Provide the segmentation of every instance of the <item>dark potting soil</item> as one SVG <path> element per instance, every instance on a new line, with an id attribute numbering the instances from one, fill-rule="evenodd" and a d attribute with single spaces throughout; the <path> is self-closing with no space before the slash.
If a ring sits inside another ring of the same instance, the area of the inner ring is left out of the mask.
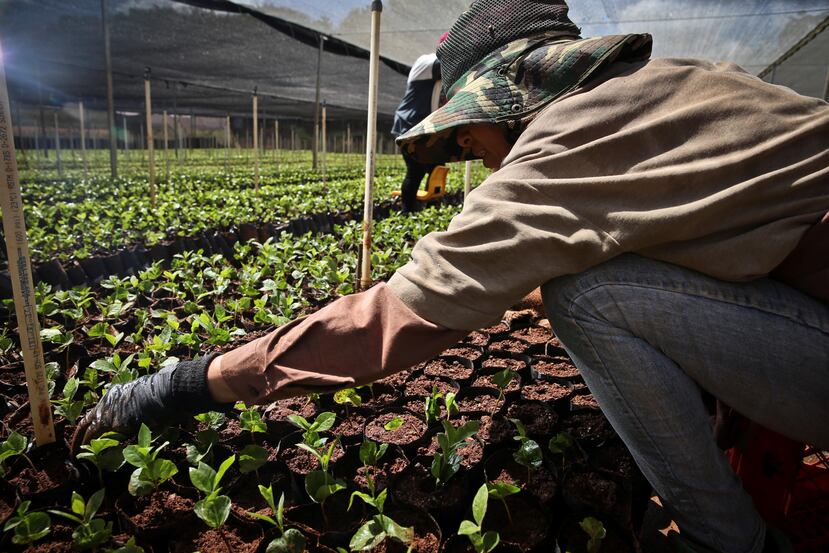
<path id="1" fill-rule="evenodd" d="M 550 435 L 554 433 L 555 426 L 558 420 L 558 416 L 555 412 L 549 405 L 542 402 L 527 401 L 512 403 L 507 410 L 507 418 L 517 418 L 523 423 L 527 432 L 530 437 L 537 437 Z"/>
<path id="2" fill-rule="evenodd" d="M 542 344 L 548 342 L 553 336 L 550 330 L 537 326 L 536 326 L 514 331 L 509 335 L 512 337 L 527 341 L 531 344 Z"/>
<path id="3" fill-rule="evenodd" d="M 622 444 L 613 444 L 602 447 L 600 447 L 590 454 L 590 462 L 596 469 L 604 471 L 626 479 L 632 479 L 638 470 L 634 460 L 626 447 Z"/>
<path id="4" fill-rule="evenodd" d="M 361 398 L 363 407 L 377 408 L 389 405 L 397 402 L 400 397 L 399 389 L 386 384 L 376 384 L 362 388 L 358 392 Z"/>
<path id="5" fill-rule="evenodd" d="M 428 362 L 424 366 L 423 371 L 427 376 L 448 378 L 460 381 L 468 380 L 473 374 L 475 370 L 471 367 L 467 366 L 456 360 L 442 359 L 439 358 Z"/>
<path id="6" fill-rule="evenodd" d="M 485 415 L 480 418 L 481 422 L 478 437 L 486 444 L 500 444 L 511 439 L 515 432 L 514 427 L 506 418 L 501 415 L 497 415 L 493 416 Z"/>
<path id="7" fill-rule="evenodd" d="M 564 347 L 560 340 L 555 336 L 554 336 L 547 342 L 547 346 L 551 348 L 556 348 L 563 349 Z"/>
<path id="8" fill-rule="evenodd" d="M 498 324 L 484 329 L 483 328 L 483 332 L 484 332 L 491 336 L 493 335 L 502 334 L 509 332 L 509 327 L 507 323 L 502 322 Z"/>
<path id="9" fill-rule="evenodd" d="M 318 406 L 304 397 L 295 397 L 277 401 L 271 404 L 264 410 L 263 417 L 266 421 L 283 422 L 288 415 L 297 414 L 302 416 L 307 419 L 312 419 L 318 414 Z"/>
<path id="10" fill-rule="evenodd" d="M 497 372 L 502 370 L 508 368 L 514 371 L 519 371 L 525 368 L 525 363 L 520 360 L 507 357 L 495 356 L 491 356 L 482 362 L 482 367 L 485 372 Z"/>
<path id="11" fill-rule="evenodd" d="M 355 485 L 364 490 L 368 490 L 368 476 L 370 476 L 374 482 L 375 488 L 378 492 L 387 487 L 392 479 L 405 471 L 409 464 L 409 462 L 404 456 L 395 454 L 389 458 L 389 452 L 380 461 L 378 466 L 374 467 L 370 466 L 362 466 L 357 469 L 352 481 Z"/>
<path id="12" fill-rule="evenodd" d="M 414 553 L 437 553 L 440 549 L 440 540 L 439 530 L 432 519 L 419 513 L 408 510 L 394 510 L 389 513 L 389 517 L 400 525 L 414 528 L 414 539 L 408 544 L 393 540 L 386 539 L 377 547 L 367 551 L 373 553 L 406 553 L 410 551 Z"/>
<path id="13" fill-rule="evenodd" d="M 472 331 L 468 336 L 464 338 L 463 343 L 471 345 L 476 346 L 482 347 L 487 345 L 489 338 L 487 334 L 477 331 Z"/>
<path id="14" fill-rule="evenodd" d="M 319 469 L 319 461 L 313 454 L 295 445 L 286 447 L 280 451 L 279 457 L 285 464 L 292 473 L 304 476 L 313 471 Z M 331 454 L 330 463 L 335 464 L 344 457 L 345 452 L 341 444 L 338 443 Z M 326 444 L 326 450 L 330 445 Z"/>
<path id="15" fill-rule="evenodd" d="M 462 457 L 460 465 L 468 470 L 476 466 L 483 460 L 484 451 L 483 444 L 474 438 L 468 438 L 465 445 L 457 449 L 458 454 Z M 418 449 L 418 455 L 423 455 L 433 457 L 440 449 L 436 436 L 433 436 L 428 446 L 423 446 Z"/>
<path id="16" fill-rule="evenodd" d="M 504 398 L 499 399 L 497 395 L 493 395 L 481 393 L 476 393 L 467 397 L 463 397 L 457 400 L 458 407 L 461 414 L 472 413 L 495 413 L 503 407 L 504 403 Z"/>
<path id="17" fill-rule="evenodd" d="M 66 462 L 69 457 L 69 453 L 61 448 L 56 448 L 47 455 L 44 455 L 38 459 L 31 459 L 36 468 L 31 467 L 22 457 L 18 461 L 23 467 L 14 477 L 9 479 L 9 483 L 17 488 L 18 492 L 24 499 L 31 495 L 55 489 L 70 482 L 72 476 L 72 472 Z"/>
<path id="18" fill-rule="evenodd" d="M 576 394 L 570 399 L 571 407 L 574 411 L 583 410 L 599 410 L 599 404 L 592 394 Z"/>
<path id="19" fill-rule="evenodd" d="M 345 416 L 332 428 L 331 433 L 337 436 L 341 436 L 344 438 L 356 438 L 362 436 L 367 419 L 364 415 L 350 410 L 348 416 Z"/>
<path id="20" fill-rule="evenodd" d="M 185 529 L 183 535 L 174 541 L 170 549 L 171 553 L 190 553 L 195 550 L 204 553 L 251 553 L 256 551 L 262 538 L 262 532 L 259 527 L 252 525 L 240 525 L 226 524 L 220 529 L 212 529 L 201 524 Z"/>
<path id="21" fill-rule="evenodd" d="M 579 507 L 606 513 L 611 512 L 617 502 L 617 484 L 596 472 L 570 471 L 564 478 L 562 490 L 565 499 L 574 509 Z"/>
<path id="22" fill-rule="evenodd" d="M 486 521 L 487 528 L 498 531 L 502 542 L 506 544 L 514 544 L 524 551 L 530 550 L 542 542 L 547 536 L 550 527 L 549 516 L 538 507 L 519 495 L 513 495 L 505 499 L 509 513 L 509 515 L 502 501 L 489 499 Z"/>
<path id="23" fill-rule="evenodd" d="M 535 382 L 527 384 L 522 388 L 521 397 L 526 400 L 548 401 L 551 402 L 565 399 L 571 395 L 571 388 L 557 383 L 544 381 L 535 381 Z"/>
<path id="24" fill-rule="evenodd" d="M 499 391 L 498 385 L 493 382 L 493 375 L 482 375 L 472 382 L 472 387 L 479 387 L 490 388 L 496 391 Z M 520 378 L 513 378 L 504 390 L 504 393 L 510 393 L 519 391 L 521 387 L 521 382 Z"/>
<path id="25" fill-rule="evenodd" d="M 426 424 L 418 417 L 412 414 L 401 411 L 383 413 L 367 423 L 365 429 L 364 435 L 375 442 L 392 444 L 404 446 L 411 444 L 422 438 L 426 430 Z M 403 424 L 392 430 L 388 430 L 383 426 L 397 418 L 402 419 Z"/>
<path id="26" fill-rule="evenodd" d="M 528 350 L 529 344 L 520 340 L 512 339 L 506 339 L 491 343 L 489 349 L 492 351 L 503 351 L 518 354 L 523 354 Z"/>
<path id="27" fill-rule="evenodd" d="M 587 553 L 587 542 L 589 538 L 579 524 L 582 518 L 571 518 L 564 522 L 559 532 L 558 543 L 562 551 L 566 551 L 572 553 Z M 606 531 L 606 535 L 601 542 L 601 553 L 631 553 L 635 549 L 612 527 L 605 526 Z"/>
<path id="28" fill-rule="evenodd" d="M 143 529 L 149 529 L 178 524 L 185 521 L 191 517 L 195 501 L 192 499 L 167 490 L 160 490 L 145 496 L 134 498 L 123 496 L 123 506 L 124 512 L 136 527 Z"/>
<path id="29" fill-rule="evenodd" d="M 422 375 L 406 383 L 404 395 L 407 397 L 415 396 L 416 397 L 426 397 L 432 394 L 433 386 L 439 392 L 445 394 L 448 392 L 457 392 L 458 388 L 450 382 Z"/>
<path id="30" fill-rule="evenodd" d="M 459 357 L 474 361 L 480 358 L 483 354 L 481 350 L 471 347 L 457 346 L 444 350 L 441 354 L 442 356 Z"/>
<path id="31" fill-rule="evenodd" d="M 413 369 L 408 369 L 395 373 L 375 382 L 378 384 L 384 384 L 392 387 L 398 389 L 402 388 L 406 381 L 411 376 L 414 371 Z"/>
<path id="32" fill-rule="evenodd" d="M 613 439 L 616 435 L 610 424 L 600 411 L 586 411 L 573 413 L 561 421 L 562 430 L 566 432 L 577 440 L 594 443 L 599 443 Z"/>
<path id="33" fill-rule="evenodd" d="M 73 528 L 55 520 L 57 517 L 52 516 L 52 521 L 50 533 L 45 537 L 30 546 L 26 549 L 26 553 L 69 553 L 74 551 L 72 547 L 72 538 Z"/>
<path id="34" fill-rule="evenodd" d="M 555 496 L 558 486 L 558 482 L 553 473 L 543 467 L 530 471 L 525 467 L 515 462 L 511 455 L 500 455 L 487 462 L 486 470 L 488 479 L 495 482 L 510 483 L 521 488 L 523 492 L 528 493 L 536 498 L 543 504 L 550 502 Z"/>
<path id="35" fill-rule="evenodd" d="M 580 373 L 568 358 L 560 356 L 546 357 L 536 360 L 531 367 L 543 377 L 567 379 L 575 379 L 580 377 Z"/>
<path id="36" fill-rule="evenodd" d="M 416 507 L 431 513 L 436 510 L 457 505 L 464 500 L 465 494 L 464 485 L 460 475 L 455 475 L 442 487 L 436 487 L 435 480 L 431 473 L 430 465 L 426 465 L 419 461 L 415 461 L 401 476 L 396 482 L 394 488 L 394 494 L 402 503 Z"/>

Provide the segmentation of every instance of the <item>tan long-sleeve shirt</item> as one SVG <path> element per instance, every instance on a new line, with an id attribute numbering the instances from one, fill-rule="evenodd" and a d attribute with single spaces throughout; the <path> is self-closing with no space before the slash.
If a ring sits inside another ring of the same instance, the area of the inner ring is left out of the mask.
<path id="1" fill-rule="evenodd" d="M 221 367 L 229 385 L 248 401 L 265 401 L 305 391 L 368 381 L 428 358 L 463 334 L 448 329 L 470 330 L 486 326 L 534 288 L 558 276 L 579 272 L 627 251 L 684 266 L 724 280 L 741 281 L 767 275 L 790 254 L 807 231 L 829 211 L 829 106 L 822 101 L 797 95 L 789 89 L 765 83 L 732 65 L 686 60 L 658 59 L 634 64 L 617 63 L 582 88 L 549 104 L 526 128 L 499 170 L 469 195 L 463 210 L 444 232 L 432 233 L 418 242 L 410 262 L 394 275 L 387 286 L 336 302 L 300 323 L 291 324 L 228 354 Z M 803 266 L 825 281 L 827 261 L 815 267 L 797 258 L 787 275 L 794 278 Z M 825 246 L 827 223 L 819 241 Z"/>

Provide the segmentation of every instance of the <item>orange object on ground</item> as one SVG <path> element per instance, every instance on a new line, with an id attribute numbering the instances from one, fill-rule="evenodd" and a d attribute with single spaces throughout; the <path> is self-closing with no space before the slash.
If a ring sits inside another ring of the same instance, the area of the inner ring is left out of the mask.
<path id="1" fill-rule="evenodd" d="M 827 453 L 804 445 L 750 421 L 744 420 L 743 442 L 727 451 L 728 458 L 737 475 L 741 478 L 745 489 L 752 497 L 758 510 L 765 520 L 780 529 L 792 540 L 795 551 L 805 552 L 829 551 L 829 457 Z"/>

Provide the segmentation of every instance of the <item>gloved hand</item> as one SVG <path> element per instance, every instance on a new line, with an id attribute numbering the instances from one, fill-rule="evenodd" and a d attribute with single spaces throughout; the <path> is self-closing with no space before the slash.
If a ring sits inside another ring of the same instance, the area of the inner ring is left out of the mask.
<path id="1" fill-rule="evenodd" d="M 212 397 L 207 386 L 207 370 L 211 362 L 219 354 L 210 354 L 196 360 L 180 362 L 174 366 L 167 367 L 152 375 L 146 375 L 127 383 L 112 386 L 94 408 L 87 412 L 76 428 L 71 445 L 72 452 L 77 452 L 82 445 L 108 431 L 113 431 L 127 435 L 135 434 L 143 422 L 152 428 L 184 420 L 188 417 L 206 411 L 224 409 L 228 404 L 218 404 Z"/>

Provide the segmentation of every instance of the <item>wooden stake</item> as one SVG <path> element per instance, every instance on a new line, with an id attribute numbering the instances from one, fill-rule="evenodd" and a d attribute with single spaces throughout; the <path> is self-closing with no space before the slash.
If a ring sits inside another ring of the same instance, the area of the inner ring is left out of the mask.
<path id="1" fill-rule="evenodd" d="M 129 137 L 127 125 L 127 120 L 125 115 L 122 119 L 123 123 L 124 141 L 124 146 L 125 158 L 128 159 L 129 157 Z"/>
<path id="2" fill-rule="evenodd" d="M 86 153 L 86 143 L 85 120 L 85 112 L 83 102 L 79 102 L 79 118 L 80 122 L 81 144 L 81 151 L 84 174 L 84 179 L 88 181 L 88 167 Z"/>
<path id="3" fill-rule="evenodd" d="M 279 124 L 278 119 L 274 119 L 274 161 L 278 160 L 279 142 Z"/>
<path id="4" fill-rule="evenodd" d="M 472 165 L 471 161 L 465 161 L 464 185 L 464 201 L 471 190 L 471 167 Z"/>
<path id="5" fill-rule="evenodd" d="M 253 139 L 254 161 L 254 178 L 255 190 L 258 194 L 260 181 L 259 162 L 258 133 L 258 98 L 256 90 L 254 88 L 253 99 Z"/>
<path id="6" fill-rule="evenodd" d="M 151 206 L 155 210 L 156 204 L 155 162 L 154 153 L 154 140 L 152 122 L 151 82 L 151 71 L 149 67 L 145 69 L 144 79 L 145 97 L 146 127 L 146 140 L 148 152 L 148 170 Z"/>
<path id="7" fill-rule="evenodd" d="M 319 135 L 320 104 L 321 84 L 321 70 L 324 36 L 320 33 L 319 38 L 316 81 L 315 103 L 314 122 L 314 138 L 312 156 L 312 169 L 316 171 L 318 167 Z"/>
<path id="8" fill-rule="evenodd" d="M 321 108 L 321 134 L 322 170 L 323 178 L 325 178 L 327 169 L 327 129 L 326 125 L 327 113 L 327 107 L 325 102 L 323 101 Z"/>
<path id="9" fill-rule="evenodd" d="M 40 326 L 35 301 L 34 288 L 17 166 L 15 156 L 9 100 L 2 54 L 2 46 L 0 46 L 0 204 L 2 208 L 3 227 L 7 249 L 9 273 L 12 284 L 14 301 L 29 396 L 31 416 L 37 445 L 41 446 L 55 441 L 55 435 L 40 333 Z"/>
<path id="10" fill-rule="evenodd" d="M 170 164 L 168 146 L 168 114 L 166 110 L 163 110 L 163 135 L 164 147 L 165 169 L 165 179 L 167 183 L 169 183 L 170 177 Z"/>
<path id="11" fill-rule="evenodd" d="M 367 289 L 371 282 L 371 255 L 373 211 L 373 190 L 376 160 L 375 156 L 378 82 L 379 72 L 379 46 L 382 0 L 373 0 L 371 6 L 371 20 L 370 59 L 366 145 L 365 183 L 364 200 L 364 211 L 360 281 L 360 289 Z"/>
<path id="12" fill-rule="evenodd" d="M 231 146 L 231 139 L 230 116 L 228 115 L 226 116 L 225 135 L 225 167 L 226 173 L 229 173 L 229 150 Z"/>
<path id="13" fill-rule="evenodd" d="M 107 110 L 109 139 L 111 178 L 117 178 L 117 135 L 114 105 L 113 85 L 109 25 L 107 10 L 108 0 L 101 0 L 101 14 L 103 30 L 107 97 Z"/>
<path id="14" fill-rule="evenodd" d="M 56 153 L 56 165 L 57 171 L 59 178 L 63 178 L 63 169 L 61 157 L 61 151 L 60 138 L 58 117 L 58 113 L 56 110 L 54 113 L 55 145 Z"/>

